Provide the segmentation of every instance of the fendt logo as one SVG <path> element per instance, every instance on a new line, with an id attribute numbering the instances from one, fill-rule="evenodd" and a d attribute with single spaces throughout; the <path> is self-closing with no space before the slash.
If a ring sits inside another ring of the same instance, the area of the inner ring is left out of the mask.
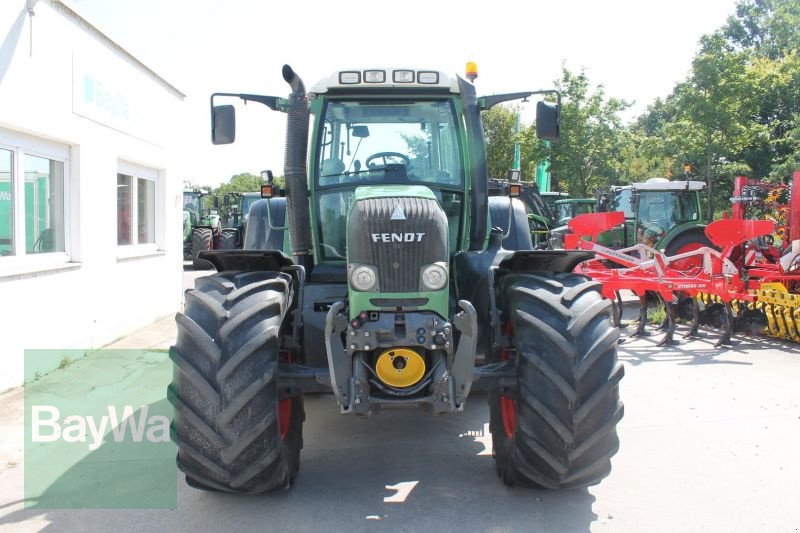
<path id="1" fill-rule="evenodd" d="M 379 242 L 386 243 L 403 242 L 407 243 L 414 242 L 422 242 L 425 232 L 419 233 L 408 232 L 404 233 L 372 233 L 371 237 L 374 244 Z"/>

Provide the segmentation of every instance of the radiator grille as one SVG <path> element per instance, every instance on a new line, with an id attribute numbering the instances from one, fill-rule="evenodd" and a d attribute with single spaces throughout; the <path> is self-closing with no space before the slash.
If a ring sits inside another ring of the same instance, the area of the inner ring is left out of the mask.
<path id="1" fill-rule="evenodd" d="M 353 263 L 363 263 L 377 267 L 381 292 L 417 292 L 419 288 L 420 269 L 423 265 L 447 260 L 448 249 L 447 238 L 447 218 L 437 202 L 432 199 L 409 197 L 388 197 L 359 200 L 353 208 L 348 225 L 348 262 Z"/>

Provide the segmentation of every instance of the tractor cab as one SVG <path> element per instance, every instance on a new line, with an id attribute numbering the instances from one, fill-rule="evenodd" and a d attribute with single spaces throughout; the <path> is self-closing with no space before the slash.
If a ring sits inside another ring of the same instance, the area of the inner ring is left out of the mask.
<path id="1" fill-rule="evenodd" d="M 555 215 L 557 219 L 557 225 L 562 226 L 568 223 L 571 219 L 580 214 L 593 213 L 596 211 L 596 200 L 592 198 L 570 198 L 572 199 L 559 200 L 555 201 Z"/>
<path id="2" fill-rule="evenodd" d="M 188 216 L 189 227 L 197 225 L 201 219 L 202 199 L 202 195 L 199 191 L 193 190 L 185 190 L 183 193 L 183 210 L 186 216 Z M 184 231 L 186 231 L 186 222 L 185 220 Z"/>
<path id="3" fill-rule="evenodd" d="M 625 213 L 625 228 L 610 231 L 610 236 L 601 236 L 601 240 L 618 247 L 625 247 L 640 243 L 659 249 L 668 249 L 677 238 L 689 231 L 702 234 L 703 228 L 701 192 L 705 190 L 705 183 L 700 181 L 672 181 L 662 178 L 652 178 L 646 182 L 612 188 L 605 194 L 601 195 L 601 211 L 620 211 Z"/>
<path id="4" fill-rule="evenodd" d="M 404 98 L 378 99 L 365 107 L 358 99 L 359 89 L 316 87 L 326 91 L 317 97 L 320 114 L 316 119 L 315 131 L 317 140 L 312 157 L 310 182 L 318 200 L 311 213 L 319 236 L 318 262 L 344 262 L 347 250 L 347 218 L 356 197 L 378 194 L 382 196 L 405 196 L 415 189 L 430 194 L 442 208 L 447 222 L 447 234 L 443 236 L 449 254 L 461 246 L 461 220 L 464 203 L 465 175 L 462 139 L 465 135 L 457 119 L 455 99 L 449 94 L 449 83 L 443 81 L 421 98 Z M 393 221 L 408 216 L 403 207 L 396 210 L 393 202 Z M 362 244 L 356 239 L 352 244 Z"/>

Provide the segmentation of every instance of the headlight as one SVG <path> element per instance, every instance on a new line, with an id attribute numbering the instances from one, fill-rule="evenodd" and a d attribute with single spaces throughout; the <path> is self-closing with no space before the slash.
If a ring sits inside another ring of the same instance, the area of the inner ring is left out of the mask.
<path id="1" fill-rule="evenodd" d="M 361 265 L 353 269 L 350 275 L 350 281 L 353 288 L 359 291 L 368 291 L 374 288 L 377 283 L 377 274 L 374 268 L 366 265 Z"/>
<path id="2" fill-rule="evenodd" d="M 421 285 L 424 290 L 440 290 L 446 286 L 448 279 L 447 270 L 444 264 L 438 263 L 434 263 L 424 267 L 421 274 Z"/>

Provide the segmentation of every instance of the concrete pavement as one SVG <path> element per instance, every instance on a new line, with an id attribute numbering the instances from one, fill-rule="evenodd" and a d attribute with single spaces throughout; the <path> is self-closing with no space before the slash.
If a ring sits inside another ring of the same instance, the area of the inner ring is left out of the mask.
<path id="1" fill-rule="evenodd" d="M 21 445 L 8 435 L 21 435 L 22 395 L 18 389 L 2 396 L 0 456 L 0 530 L 107 531 L 219 530 L 318 531 L 546 531 L 551 532 L 797 531 L 800 527 L 800 455 L 800 406 L 798 380 L 800 373 L 800 346 L 764 338 L 737 338 L 734 347 L 724 350 L 712 348 L 718 334 L 707 330 L 703 338 L 672 347 L 656 347 L 657 337 L 627 340 L 618 352 L 627 369 L 620 390 L 627 412 L 619 427 L 621 445 L 610 476 L 599 485 L 583 490 L 549 492 L 504 487 L 495 475 L 488 429 L 488 411 L 484 396 L 471 397 L 463 413 L 434 418 L 414 412 L 390 412 L 364 420 L 339 415 L 330 396 L 308 396 L 300 477 L 290 491 L 255 498 L 193 491 L 179 479 L 176 510 L 60 510 L 22 509 Z M 173 319 L 167 318 L 116 343 L 117 347 L 164 348 L 174 340 Z M 167 358 L 153 363 L 149 379 L 169 382 L 171 369 Z M 90 356 L 74 365 L 76 371 L 102 365 Z M 60 370 L 42 380 L 60 380 Z"/>

